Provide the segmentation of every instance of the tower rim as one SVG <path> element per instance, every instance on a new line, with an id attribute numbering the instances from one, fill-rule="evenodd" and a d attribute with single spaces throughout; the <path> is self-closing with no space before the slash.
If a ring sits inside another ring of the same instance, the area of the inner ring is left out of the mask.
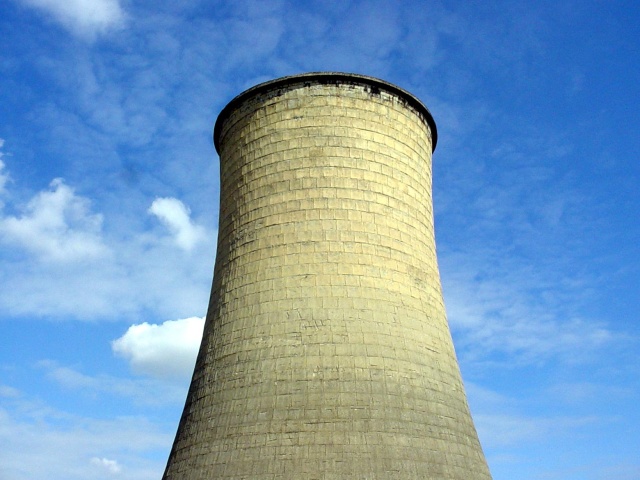
<path id="1" fill-rule="evenodd" d="M 220 153 L 219 139 L 224 122 L 239 105 L 249 97 L 268 91 L 307 81 L 323 84 L 358 84 L 386 90 L 402 99 L 419 112 L 431 131 L 432 145 L 432 152 L 436 150 L 437 138 L 437 130 L 435 121 L 430 111 L 416 96 L 392 83 L 373 77 L 359 74 L 342 72 L 310 72 L 295 75 L 285 76 L 258 84 L 244 91 L 232 99 L 221 111 L 216 120 L 213 132 L 213 140 L 216 151 Z"/>

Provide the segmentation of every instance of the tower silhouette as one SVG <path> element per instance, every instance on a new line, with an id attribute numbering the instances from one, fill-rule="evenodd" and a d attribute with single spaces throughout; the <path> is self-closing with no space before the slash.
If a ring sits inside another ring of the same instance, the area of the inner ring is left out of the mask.
<path id="1" fill-rule="evenodd" d="M 344 73 L 313 73 L 281 78 L 251 88 L 233 99 L 222 111 L 215 125 L 214 142 L 220 157 L 221 188 L 218 243 L 212 291 L 200 351 L 164 479 L 442 479 L 470 480 L 491 478 L 467 404 L 445 312 L 436 257 L 431 188 L 431 157 L 437 138 L 435 122 L 427 108 L 414 95 L 379 79 Z"/>

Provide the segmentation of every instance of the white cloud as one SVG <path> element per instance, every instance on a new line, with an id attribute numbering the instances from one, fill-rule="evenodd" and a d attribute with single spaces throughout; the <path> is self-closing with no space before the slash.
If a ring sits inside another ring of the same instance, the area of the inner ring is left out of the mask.
<path id="1" fill-rule="evenodd" d="M 190 211 L 180 200 L 173 198 L 157 198 L 152 204 L 148 212 L 154 215 L 173 233 L 175 243 L 181 248 L 187 251 L 191 250 L 196 244 L 204 240 L 206 237 L 205 229 L 202 227 L 193 223 L 190 217 Z"/>
<path id="2" fill-rule="evenodd" d="M 75 34 L 91 38 L 97 34 L 103 33 L 112 28 L 121 26 L 125 19 L 125 14 L 118 0 L 21 0 L 24 4 L 45 12 L 53 17 L 56 21 Z"/>
<path id="3" fill-rule="evenodd" d="M 20 220 L 28 220 L 31 235 L 26 238 L 29 244 L 6 231 L 5 221 L 0 213 L 0 284 L 10 284 L 12 289 L 0 289 L 0 306 L 7 315 L 16 316 L 32 315 L 62 317 L 82 320 L 118 318 L 133 323 L 143 314 L 151 312 L 154 317 L 174 319 L 203 314 L 207 309 L 215 251 L 215 234 L 209 235 L 197 249 L 203 253 L 196 255 L 177 255 L 173 240 L 157 242 L 157 236 L 128 224 L 123 231 L 88 232 L 75 223 L 68 222 L 66 229 L 50 232 L 35 222 L 33 213 L 25 212 Z M 92 251 L 106 253 L 102 257 L 88 255 L 91 251 L 71 251 L 72 241 L 78 242 L 78 238 L 88 238 L 95 247 Z M 32 252 L 36 255 L 15 255 L 19 250 Z M 13 248 L 2 248 L 4 242 Z M 118 224 L 117 217 L 110 225 Z"/>
<path id="4" fill-rule="evenodd" d="M 103 469 L 112 474 L 116 474 L 121 473 L 122 469 L 117 461 L 104 458 L 93 457 L 90 462 L 91 464 Z"/>
<path id="5" fill-rule="evenodd" d="M 96 258 L 107 254 L 107 247 L 103 244 L 100 234 L 102 223 L 102 215 L 90 213 L 90 204 L 87 199 L 76 195 L 73 189 L 64 184 L 61 179 L 54 179 L 50 185 L 50 189 L 39 193 L 26 204 L 25 213 L 20 217 L 8 216 L 0 219 L 0 237 L 9 243 L 15 244 L 38 255 L 43 261 L 66 262 Z"/>
<path id="6" fill-rule="evenodd" d="M 113 341 L 112 346 L 114 353 L 128 360 L 133 370 L 137 372 L 161 378 L 173 377 L 188 378 L 192 372 L 202 336 L 205 319 L 197 316 L 184 319 L 164 322 L 160 325 L 144 323 L 131 326 L 123 336 Z"/>
<path id="7" fill-rule="evenodd" d="M 94 213 L 90 200 L 79 195 L 59 178 L 51 183 L 50 188 L 36 194 L 25 205 L 12 205 L 12 215 L 0 208 L 0 247 L 7 245 L 12 248 L 0 248 L 0 284 L 11 284 L 12 289 L 0 289 L 0 304 L 7 315 L 51 315 L 85 319 L 125 317 L 138 318 L 141 311 L 150 310 L 162 318 L 181 318 L 205 312 L 209 293 L 216 235 L 204 235 L 205 228 L 193 225 L 185 212 L 176 240 L 188 247 L 201 240 L 206 261 L 196 255 L 175 256 L 173 240 L 157 242 L 155 236 L 127 225 L 124 232 L 102 232 L 103 215 Z M 158 212 L 173 221 L 180 217 L 162 202 L 155 206 Z M 188 210 L 179 201 L 177 212 Z M 19 251 L 32 255 L 16 255 Z M 117 214 L 113 224 L 118 224 Z M 169 207 L 177 205 L 170 201 Z"/>
<path id="8" fill-rule="evenodd" d="M 118 319 L 133 322 L 144 314 L 151 314 L 156 318 L 183 318 L 193 314 L 200 315 L 206 310 L 210 292 L 214 247 L 210 247 L 210 253 L 203 257 L 194 255 L 187 258 L 174 255 L 174 251 L 162 245 L 147 246 L 143 240 L 110 241 L 109 248 L 113 253 L 106 262 L 84 262 L 66 263 L 62 269 L 59 263 L 32 262 L 28 259 L 19 258 L 5 262 L 0 270 L 0 284 L 11 285 L 12 289 L 0 289 L 0 305 L 7 316 L 19 316 L 32 315 L 81 320 L 109 320 Z"/>

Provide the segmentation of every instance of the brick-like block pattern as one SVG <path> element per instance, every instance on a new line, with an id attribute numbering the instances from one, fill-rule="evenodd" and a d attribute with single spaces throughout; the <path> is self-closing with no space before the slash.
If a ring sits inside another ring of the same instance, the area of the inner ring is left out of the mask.
<path id="1" fill-rule="evenodd" d="M 432 119 L 416 99 L 383 82 L 357 76 L 316 77 L 307 75 L 276 81 L 243 94 L 224 111 L 215 132 L 221 160 L 221 190 L 219 236 L 213 286 L 204 335 L 187 401 L 164 478 L 168 479 L 491 479 L 470 414 L 445 314 L 435 250 L 431 188 Z"/>

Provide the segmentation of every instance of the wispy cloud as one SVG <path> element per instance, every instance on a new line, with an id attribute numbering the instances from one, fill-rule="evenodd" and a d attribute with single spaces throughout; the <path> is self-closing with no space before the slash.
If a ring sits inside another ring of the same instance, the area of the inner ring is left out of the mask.
<path id="1" fill-rule="evenodd" d="M 497 415 L 475 414 L 474 419 L 475 423 L 486 449 L 493 449 L 505 447 L 515 447 L 520 445 L 548 440 L 551 435 L 569 437 L 574 433 L 601 421 L 596 416 L 570 417 L 530 417 L 522 415 Z"/>
<path id="2" fill-rule="evenodd" d="M 602 399 L 607 399 L 608 404 L 627 399 L 632 399 L 634 394 L 633 388 L 628 385 L 617 385 L 612 382 L 608 384 L 604 382 L 600 383 L 588 382 L 567 381 L 562 383 L 551 385 L 545 393 L 559 402 L 572 406 L 585 405 L 599 405 Z"/>
<path id="3" fill-rule="evenodd" d="M 502 366 L 543 365 L 556 360 L 565 365 L 588 362 L 613 345 L 622 346 L 623 340 L 609 319 L 588 307 L 602 299 L 602 279 L 599 272 L 597 255 L 591 247 L 594 238 L 606 229 L 596 211 L 598 207 L 575 180 L 575 166 L 571 160 L 576 146 L 566 138 L 566 131 L 547 131 L 544 127 L 496 119 L 495 123 L 510 133 L 497 145 L 478 142 L 478 149 L 466 149 L 461 145 L 444 152 L 446 166 L 438 167 L 438 151 L 435 160 L 435 199 L 438 253 L 448 314 L 461 360 L 469 365 L 495 367 Z M 477 132 L 463 132 L 462 138 L 474 145 Z"/>
<path id="4" fill-rule="evenodd" d="M 105 399 L 109 397 L 126 399 L 135 405 L 158 408 L 162 407 L 180 405 L 184 399 L 184 385 L 188 379 L 183 377 L 166 381 L 166 377 L 162 380 L 147 378 L 121 378 L 105 374 L 87 375 L 75 369 L 50 360 L 44 360 L 38 363 L 39 367 L 43 369 L 48 379 L 64 389 L 73 390 L 88 397 Z"/>
<path id="5" fill-rule="evenodd" d="M 19 390 L 13 387 L 6 385 L 0 385 L 0 397 L 12 398 L 16 398 L 20 396 L 20 394 Z"/>
<path id="6" fill-rule="evenodd" d="M 467 255 L 450 253 L 441 256 L 441 262 L 446 270 L 443 279 L 447 309 L 457 348 L 462 360 L 479 366 L 484 363 L 493 366 L 502 365 L 512 367 L 516 365 L 545 363 L 553 359 L 559 359 L 570 364 L 587 360 L 604 347 L 621 340 L 604 322 L 593 318 L 585 318 L 581 312 L 578 298 L 573 298 L 572 304 L 565 299 L 577 296 L 580 289 L 584 290 L 584 286 L 572 285 L 570 281 L 562 282 L 557 278 L 549 280 L 546 273 L 507 261 L 497 262 L 489 267 Z"/>
<path id="7" fill-rule="evenodd" d="M 0 215 L 2 209 L 4 206 L 3 197 L 6 193 L 6 186 L 10 179 L 8 172 L 6 170 L 6 166 L 2 159 L 5 154 L 2 150 L 5 142 L 4 139 L 0 138 Z"/>
<path id="8" fill-rule="evenodd" d="M 112 260 L 99 263 L 100 269 L 91 263 L 74 264 L 59 268 L 54 264 L 37 264 L 21 258 L 5 262 L 5 267 L 0 273 L 0 282 L 11 285 L 11 289 L 0 289 L 0 303 L 6 315 L 17 317 L 32 316 L 86 320 L 98 319 L 109 320 L 136 319 L 144 312 L 153 312 L 154 317 L 175 318 L 190 314 L 203 315 L 207 308 L 215 248 L 211 239 L 202 248 L 202 256 L 186 256 L 177 254 L 174 247 L 166 247 L 153 236 L 149 239 L 141 234 L 141 238 L 127 239 L 123 241 L 110 240 L 109 245 L 114 253 Z"/>
<path id="9" fill-rule="evenodd" d="M 640 476 L 640 466 L 630 461 L 627 463 L 611 466 L 604 466 L 600 465 L 592 466 L 589 470 L 591 473 L 593 480 L 608 480 L 612 479 L 621 480 L 637 480 Z M 561 480 L 567 477 L 556 476 L 557 480 Z"/>
<path id="10" fill-rule="evenodd" d="M 173 432 L 164 431 L 146 418 L 130 416 L 103 420 L 93 417 L 84 417 L 53 409 L 47 406 L 32 412 L 29 399 L 22 395 L 11 403 L 5 402 L 0 409 L 0 442 L 4 446 L 0 452 L 0 476 L 13 480 L 26 480 L 36 478 L 47 478 L 53 480 L 73 480 L 118 478 L 124 480 L 142 479 L 147 480 L 160 478 Z"/>
<path id="11" fill-rule="evenodd" d="M 119 0 L 19 0 L 25 5 L 36 9 L 50 16 L 68 30 L 77 35 L 91 39 L 111 29 L 122 26 L 126 17 Z"/>

